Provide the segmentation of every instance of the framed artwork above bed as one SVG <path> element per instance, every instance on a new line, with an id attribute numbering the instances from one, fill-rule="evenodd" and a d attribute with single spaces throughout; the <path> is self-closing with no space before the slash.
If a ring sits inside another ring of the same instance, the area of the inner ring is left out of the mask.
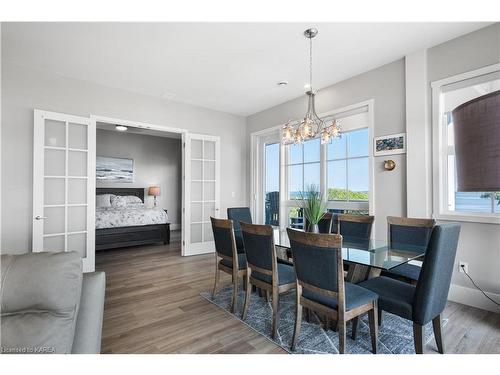
<path id="1" fill-rule="evenodd" d="M 96 180 L 103 182 L 113 182 L 134 183 L 134 166 L 133 159 L 98 156 L 96 158 Z"/>

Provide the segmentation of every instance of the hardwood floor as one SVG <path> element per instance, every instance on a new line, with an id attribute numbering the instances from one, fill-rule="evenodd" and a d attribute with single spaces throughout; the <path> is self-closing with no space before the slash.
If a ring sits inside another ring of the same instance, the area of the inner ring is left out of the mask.
<path id="1" fill-rule="evenodd" d="M 170 245 L 146 246 L 100 251 L 96 253 L 96 269 L 106 272 L 107 282 L 102 344 L 102 353 L 286 353 L 282 349 L 219 308 L 203 299 L 199 293 L 213 288 L 214 254 L 191 257 L 180 257 L 180 233 L 174 230 Z M 451 302 L 447 306 L 443 315 L 449 322 L 443 329 L 445 353 L 500 353 L 500 315 Z M 437 353 L 436 343 L 432 341 L 425 349 L 426 353 Z M 221 284 L 231 283 L 230 277 L 221 273 Z"/>

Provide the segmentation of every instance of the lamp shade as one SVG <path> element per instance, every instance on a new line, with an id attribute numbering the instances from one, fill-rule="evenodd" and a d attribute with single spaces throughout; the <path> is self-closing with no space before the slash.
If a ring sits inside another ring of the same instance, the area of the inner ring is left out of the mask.
<path id="1" fill-rule="evenodd" d="M 151 186 L 153 187 L 149 187 L 148 191 L 148 195 L 151 196 L 160 196 L 160 187 L 156 186 Z"/>
<path id="2" fill-rule="evenodd" d="M 472 191 L 500 191 L 500 90 L 471 100 L 462 104 L 452 111 L 455 141 L 455 155 L 457 175 L 457 191 Z"/>

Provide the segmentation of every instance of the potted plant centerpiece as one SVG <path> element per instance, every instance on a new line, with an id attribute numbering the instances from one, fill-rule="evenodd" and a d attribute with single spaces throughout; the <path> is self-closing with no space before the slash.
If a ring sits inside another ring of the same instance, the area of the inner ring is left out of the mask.
<path id="1" fill-rule="evenodd" d="M 319 228 L 318 224 L 326 212 L 326 206 L 321 193 L 316 185 L 312 184 L 307 186 L 306 192 L 301 192 L 302 207 L 305 220 L 308 224 L 306 231 L 315 233 L 319 233 Z"/>

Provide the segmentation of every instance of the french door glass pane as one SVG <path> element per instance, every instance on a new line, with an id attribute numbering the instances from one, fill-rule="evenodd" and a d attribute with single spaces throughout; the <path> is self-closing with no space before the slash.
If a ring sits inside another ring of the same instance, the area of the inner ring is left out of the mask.
<path id="1" fill-rule="evenodd" d="M 87 204 L 87 180 L 82 178 L 83 179 L 68 179 L 68 204 Z"/>
<path id="2" fill-rule="evenodd" d="M 68 151 L 68 176 L 87 176 L 87 153 L 78 151 Z"/>
<path id="3" fill-rule="evenodd" d="M 202 203 L 192 203 L 191 206 L 191 222 L 201 222 L 202 220 Z"/>
<path id="4" fill-rule="evenodd" d="M 202 169 L 203 162 L 198 160 L 192 160 L 191 169 L 192 179 L 195 180 L 203 180 Z"/>
<path id="5" fill-rule="evenodd" d="M 362 201 L 368 200 L 369 182 L 368 157 L 364 158 L 348 159 L 348 172 L 349 200 Z"/>
<path id="6" fill-rule="evenodd" d="M 209 141 L 205 140 L 204 142 L 203 157 L 206 160 L 215 160 L 216 155 L 215 154 L 215 142 L 213 141 Z"/>
<path id="7" fill-rule="evenodd" d="M 304 225 L 303 209 L 298 207 L 292 207 L 288 209 L 289 227 L 297 229 L 304 229 Z"/>
<path id="8" fill-rule="evenodd" d="M 66 151 L 62 150 L 45 149 L 44 153 L 45 153 L 44 165 L 45 167 L 45 176 L 65 176 L 65 165 Z"/>
<path id="9" fill-rule="evenodd" d="M 67 251 L 75 251 L 79 253 L 82 258 L 86 257 L 87 239 L 87 234 L 85 233 L 81 233 L 77 234 L 68 234 L 67 245 L 68 248 Z"/>
<path id="10" fill-rule="evenodd" d="M 68 209 L 68 232 L 87 231 L 87 206 L 69 206 Z"/>
<path id="11" fill-rule="evenodd" d="M 65 249 L 65 236 L 63 235 L 59 235 L 61 236 L 56 236 L 44 237 L 43 242 L 43 251 L 48 252 L 63 252 Z"/>
<path id="12" fill-rule="evenodd" d="M 204 179 L 207 180 L 215 180 L 215 161 L 204 161 Z"/>
<path id="13" fill-rule="evenodd" d="M 56 147 L 65 147 L 66 141 L 66 126 L 65 122 L 58 121 L 52 120 L 45 120 L 45 146 Z"/>
<path id="14" fill-rule="evenodd" d="M 202 159 L 203 157 L 203 141 L 193 139 L 191 142 L 191 158 L 196 159 Z"/>
<path id="15" fill-rule="evenodd" d="M 303 148 L 302 144 L 291 144 L 289 146 L 290 164 L 295 164 L 304 162 L 303 161 Z"/>
<path id="16" fill-rule="evenodd" d="M 65 178 L 44 178 L 44 205 L 60 205 L 65 203 Z"/>
<path id="17" fill-rule="evenodd" d="M 191 183 L 191 200 L 194 201 L 202 201 L 202 182 L 196 181 L 192 182 Z"/>
<path id="18" fill-rule="evenodd" d="M 340 160 L 336 161 L 329 161 L 327 166 L 328 182 L 328 200 L 347 200 L 347 195 L 346 188 L 347 190 L 346 169 L 346 160 Z"/>
<path id="19" fill-rule="evenodd" d="M 203 197 L 205 201 L 215 201 L 215 182 L 211 181 L 209 182 L 204 182 L 204 197 Z"/>
<path id="20" fill-rule="evenodd" d="M 500 213 L 500 192 L 496 192 L 495 195 L 494 209 L 495 213 Z"/>
<path id="21" fill-rule="evenodd" d="M 198 223 L 194 224 L 191 224 L 191 243 L 197 243 L 202 242 L 202 224 Z"/>
<path id="22" fill-rule="evenodd" d="M 203 241 L 212 241 L 213 239 L 213 232 L 212 228 L 211 223 L 203 223 Z"/>
<path id="23" fill-rule="evenodd" d="M 77 149 L 87 150 L 87 126 L 85 125 L 69 123 L 68 134 L 68 141 L 69 145 L 67 147 Z"/>
<path id="24" fill-rule="evenodd" d="M 279 172 L 280 164 L 280 143 L 275 143 L 265 145 L 265 197 L 264 201 L 265 215 L 265 224 L 279 226 L 279 182 L 280 170 Z"/>
<path id="25" fill-rule="evenodd" d="M 48 234 L 65 233 L 65 207 L 44 207 L 44 234 Z"/>
<path id="26" fill-rule="evenodd" d="M 347 139 L 348 145 L 348 157 L 350 158 L 364 156 L 368 156 L 368 152 L 369 148 L 368 143 L 368 129 L 366 128 L 364 129 L 357 130 L 348 133 Z"/>

